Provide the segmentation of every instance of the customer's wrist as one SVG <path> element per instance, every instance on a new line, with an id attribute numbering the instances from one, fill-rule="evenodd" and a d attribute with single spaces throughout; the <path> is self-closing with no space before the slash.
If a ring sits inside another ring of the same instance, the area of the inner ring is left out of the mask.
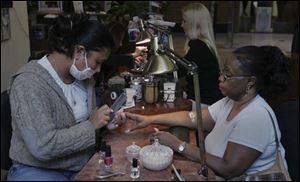
<path id="1" fill-rule="evenodd" d="M 149 118 L 149 123 L 152 124 L 159 124 L 158 121 L 157 116 L 155 115 L 151 116 L 149 116 L 150 120 Z"/>

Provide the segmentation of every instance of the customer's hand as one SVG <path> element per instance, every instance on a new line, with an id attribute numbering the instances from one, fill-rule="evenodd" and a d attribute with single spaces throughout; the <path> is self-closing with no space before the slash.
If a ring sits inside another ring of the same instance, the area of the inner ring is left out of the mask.
<path id="1" fill-rule="evenodd" d="M 183 142 L 176 137 L 177 136 L 170 134 L 172 133 L 162 131 L 158 131 L 153 133 L 150 135 L 150 140 L 153 140 L 157 138 L 158 139 L 160 144 L 168 146 L 174 150 L 176 151 L 178 150 L 178 146 Z"/>
<path id="2" fill-rule="evenodd" d="M 140 65 L 145 61 L 147 61 L 141 56 L 137 56 L 135 59 L 135 63 L 138 65 Z"/>
<path id="3" fill-rule="evenodd" d="M 124 123 L 126 122 L 126 117 L 124 112 L 123 111 L 124 109 L 123 108 L 119 110 L 115 113 L 115 116 L 111 122 L 108 126 L 109 126 L 108 129 L 114 129 L 118 127 Z"/>
<path id="4" fill-rule="evenodd" d="M 90 121 L 96 129 L 97 129 L 101 128 L 107 124 L 110 119 L 109 115 L 112 111 L 113 110 L 106 105 L 103 106 L 95 111 L 91 116 L 90 119 Z"/>
<path id="5" fill-rule="evenodd" d="M 146 127 L 147 126 L 152 123 L 152 117 L 150 116 L 148 116 L 136 114 L 125 112 L 125 115 L 128 122 L 133 122 L 136 124 L 133 127 L 128 129 L 127 132 L 130 132 L 137 129 Z"/>
<path id="6" fill-rule="evenodd" d="M 124 112 L 124 109 L 122 108 L 116 112 L 115 117 L 114 119 L 119 122 L 116 122 L 122 124 L 126 122 L 126 116 Z"/>
<path id="7" fill-rule="evenodd" d="M 143 55 L 147 54 L 148 49 L 147 48 L 146 46 L 136 46 L 135 52 L 133 53 L 132 54 L 133 57 L 135 58 L 139 56 L 145 56 Z"/>

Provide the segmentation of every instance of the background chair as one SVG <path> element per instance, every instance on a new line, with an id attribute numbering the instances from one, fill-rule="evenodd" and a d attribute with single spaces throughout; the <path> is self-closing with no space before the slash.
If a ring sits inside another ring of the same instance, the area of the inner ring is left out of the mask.
<path id="1" fill-rule="evenodd" d="M 292 99 L 284 102 L 278 105 L 274 110 L 275 113 L 278 121 L 279 127 L 281 131 L 281 142 L 286 152 L 285 158 L 286 158 L 288 166 L 288 170 L 290 174 L 292 180 L 300 181 L 299 180 L 299 98 L 295 99 Z"/>
<path id="2" fill-rule="evenodd" d="M 1 180 L 6 175 L 4 170 L 9 170 L 12 164 L 11 160 L 9 157 L 9 151 L 11 139 L 12 132 L 11 121 L 11 114 L 9 98 L 7 91 L 5 91 L 1 93 Z"/>

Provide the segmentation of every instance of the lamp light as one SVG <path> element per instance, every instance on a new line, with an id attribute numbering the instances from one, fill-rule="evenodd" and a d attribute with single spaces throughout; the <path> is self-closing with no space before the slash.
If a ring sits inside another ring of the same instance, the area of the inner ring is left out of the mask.
<path id="1" fill-rule="evenodd" d="M 172 50 L 166 47 L 161 48 L 157 50 L 157 38 L 158 37 L 154 38 L 154 49 L 156 47 L 154 50 L 157 55 L 156 57 L 155 55 L 153 59 L 148 66 L 147 64 L 144 70 L 146 74 L 160 74 L 169 72 L 173 71 L 172 68 L 175 68 L 173 61 L 169 60 L 171 59 L 179 63 L 193 75 L 194 90 L 195 94 L 196 110 L 197 125 L 198 137 L 198 144 L 200 148 L 200 151 L 201 169 L 197 172 L 205 177 L 209 176 L 208 175 L 208 168 L 206 162 L 205 152 L 204 135 L 202 116 L 201 110 L 201 106 L 200 87 L 198 74 L 197 69 L 197 65 L 193 62 L 191 62 L 182 57 L 177 54 Z M 170 65 L 168 66 L 163 66 L 162 63 L 164 63 L 164 65 Z M 172 62 L 172 67 L 171 65 Z"/>
<path id="2" fill-rule="evenodd" d="M 161 32 L 170 33 L 170 30 L 160 25 L 152 24 L 154 23 L 150 21 L 146 25 L 142 19 L 139 19 L 139 24 L 141 31 L 137 40 L 136 45 L 139 45 L 148 43 L 152 40 L 152 47 L 154 50 L 153 55 L 150 60 L 146 66 L 147 69 L 144 69 L 144 74 L 149 74 L 147 73 L 151 72 L 151 74 L 160 74 L 165 73 L 172 72 L 171 69 L 173 69 L 174 81 L 176 82 L 178 81 L 177 68 L 175 62 L 167 57 L 163 55 L 159 55 L 157 54 L 158 44 L 158 38 L 151 33 L 149 32 L 148 28 L 151 27 Z M 173 49 L 173 41 L 171 33 L 168 37 L 168 48 Z M 166 25 L 169 26 L 171 25 Z M 144 27 L 147 26 L 146 28 Z M 161 58 L 164 57 L 166 58 Z"/>
<path id="3" fill-rule="evenodd" d="M 141 30 L 139 34 L 139 36 L 136 42 L 136 45 L 139 45 L 149 43 L 153 37 L 151 33 L 146 29 L 145 28 L 144 24 L 142 19 L 139 19 L 139 25 Z"/>

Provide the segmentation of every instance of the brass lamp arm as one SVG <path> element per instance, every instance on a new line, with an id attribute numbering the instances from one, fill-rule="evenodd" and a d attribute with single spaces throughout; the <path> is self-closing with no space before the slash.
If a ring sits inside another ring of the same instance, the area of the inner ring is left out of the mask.
<path id="1" fill-rule="evenodd" d="M 194 73 L 198 73 L 197 72 L 198 67 L 196 63 L 188 61 L 188 60 L 180 56 L 172 50 L 166 47 L 162 47 L 164 48 L 159 48 L 158 51 L 159 54 L 165 54 L 171 58 L 172 59 L 178 62 L 186 68 L 186 69 L 194 74 Z"/>
<path id="2" fill-rule="evenodd" d="M 180 56 L 172 50 L 166 47 L 164 47 L 157 50 L 158 54 L 164 54 L 184 66 L 187 70 L 191 72 L 193 76 L 194 90 L 195 95 L 196 109 L 197 127 L 199 143 L 198 143 L 200 150 L 200 157 L 201 167 L 198 173 L 203 175 L 207 180 L 208 172 L 208 167 L 207 167 L 205 154 L 206 154 L 205 150 L 204 135 L 203 122 L 202 118 L 201 105 L 200 86 L 199 82 L 198 71 L 197 72 L 198 66 L 193 62 L 189 61 L 186 59 Z"/>

